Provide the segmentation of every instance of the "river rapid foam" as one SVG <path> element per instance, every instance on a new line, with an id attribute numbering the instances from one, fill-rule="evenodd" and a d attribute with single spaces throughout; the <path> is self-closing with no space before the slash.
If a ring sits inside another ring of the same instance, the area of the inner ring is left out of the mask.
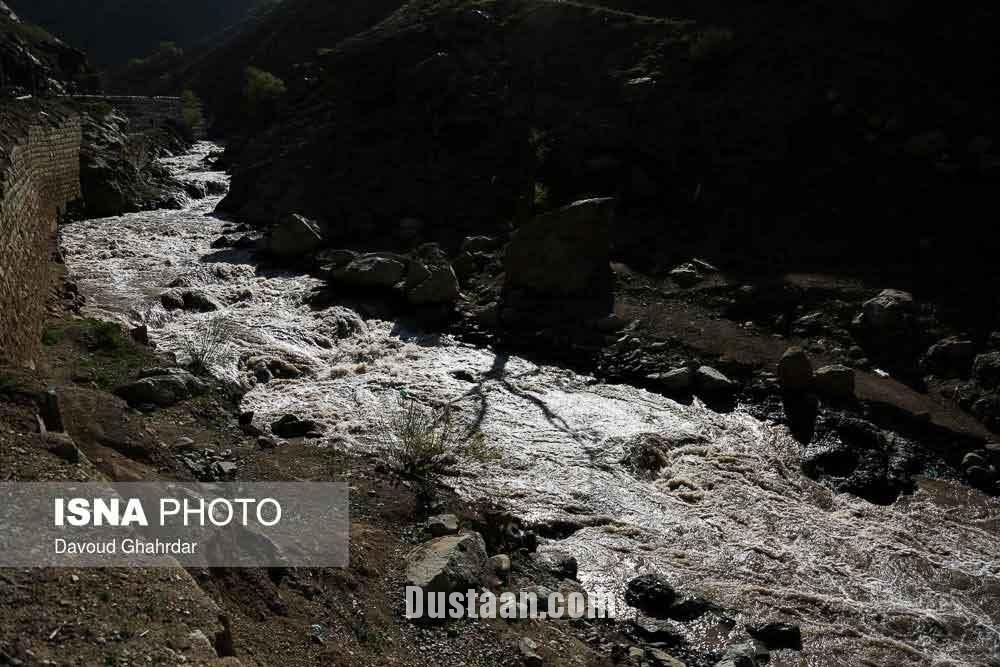
<path id="1" fill-rule="evenodd" d="M 367 447 L 365 413 L 358 410 L 359 397 L 373 406 L 389 405 L 400 388 L 422 401 L 455 405 L 465 420 L 474 421 L 503 455 L 499 462 L 470 465 L 452 482 L 463 495 L 494 498 L 528 521 L 563 528 L 557 540 L 543 540 L 541 550 L 563 550 L 578 558 L 580 583 L 587 589 L 619 591 L 636 574 L 661 571 L 682 589 L 698 593 L 732 611 L 738 623 L 733 629 L 705 619 L 680 626 L 693 646 L 717 649 L 748 624 L 781 616 L 803 626 L 804 652 L 773 652 L 775 665 L 985 665 L 1000 644 L 1000 504 L 954 482 L 922 480 L 916 493 L 881 507 L 850 495 L 836 494 L 800 473 L 799 446 L 783 428 L 754 419 L 742 411 L 719 414 L 696 402 L 689 407 L 631 386 L 604 384 L 584 375 L 456 341 L 447 336 L 408 331 L 391 322 L 369 321 L 358 327 L 344 309 L 314 310 L 305 299 L 320 282 L 304 273 L 261 269 L 247 250 L 209 248 L 227 223 L 210 215 L 219 198 L 207 198 L 179 210 L 147 212 L 70 224 L 62 232 L 66 261 L 87 300 L 89 314 L 130 324 L 147 324 L 158 348 L 184 357 L 189 341 L 203 334 L 207 322 L 220 315 L 231 323 L 236 336 L 211 371 L 230 381 L 254 382 L 240 361 L 259 354 L 282 359 L 305 371 L 302 377 L 252 385 L 243 402 L 263 427 L 287 413 L 320 421 L 328 430 L 316 446 Z M 158 296 L 178 277 L 223 305 L 220 313 L 170 312 L 161 307 Z M 645 434 L 656 434 L 669 443 L 664 468 L 648 478 L 622 463 L 630 445 Z M 202 142 L 188 155 L 166 161 L 181 178 L 224 178 L 206 168 L 202 159 L 216 146 Z"/>

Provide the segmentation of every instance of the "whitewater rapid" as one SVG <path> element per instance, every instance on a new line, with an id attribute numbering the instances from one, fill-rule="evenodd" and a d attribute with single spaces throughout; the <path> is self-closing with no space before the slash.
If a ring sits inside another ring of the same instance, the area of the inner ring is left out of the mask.
<path id="1" fill-rule="evenodd" d="M 220 316 L 232 325 L 234 339 L 211 370 L 220 377 L 249 385 L 244 404 L 262 428 L 288 412 L 323 423 L 327 431 L 315 446 L 358 447 L 370 445 L 366 409 L 390 409 L 400 388 L 423 402 L 453 405 L 468 423 L 475 423 L 501 454 L 500 461 L 467 465 L 454 483 L 463 495 L 493 498 L 530 522 L 575 527 L 561 540 L 544 540 L 541 549 L 566 551 L 578 558 L 580 583 L 587 589 L 619 591 L 637 573 L 660 571 L 682 589 L 697 592 L 732 611 L 738 622 L 734 629 L 706 620 L 685 625 L 685 637 L 695 646 L 715 648 L 738 636 L 743 624 L 779 617 L 802 625 L 805 651 L 772 653 L 774 665 L 984 665 L 1000 648 L 1000 503 L 956 483 L 922 479 L 917 492 L 889 506 L 876 506 L 851 495 L 837 494 L 800 474 L 798 445 L 781 427 L 756 420 L 742 411 L 719 414 L 696 402 L 689 407 L 632 386 L 603 384 L 590 377 L 431 334 L 405 330 L 393 322 L 369 321 L 361 328 L 345 327 L 345 313 L 338 308 L 315 310 L 306 299 L 322 283 L 304 273 L 260 268 L 248 250 L 209 248 L 228 223 L 211 215 L 219 198 L 206 198 L 179 210 L 147 212 L 70 224 L 61 232 L 66 262 L 87 300 L 88 314 L 132 325 L 146 324 L 159 350 L 176 353 L 182 363 L 190 341 L 204 335 L 208 322 Z M 648 433 L 664 436 L 672 443 L 666 467 L 649 480 L 622 463 L 629 438 Z M 165 312 L 158 296 L 180 277 L 188 288 L 203 290 L 223 306 L 219 313 Z M 256 384 L 242 362 L 254 354 L 280 358 L 305 371 L 303 377 Z M 225 178 L 205 166 L 204 157 L 217 146 L 202 142 L 188 155 L 165 161 L 181 178 Z"/>

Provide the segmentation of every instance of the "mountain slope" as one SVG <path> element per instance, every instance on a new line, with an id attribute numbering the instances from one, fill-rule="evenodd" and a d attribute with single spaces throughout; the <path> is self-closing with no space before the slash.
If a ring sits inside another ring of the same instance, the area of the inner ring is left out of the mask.
<path id="1" fill-rule="evenodd" d="M 82 52 L 67 45 L 41 28 L 22 20 L 9 6 L 0 1 L 0 96 L 32 94 L 43 95 L 92 90 L 96 84 L 96 78 Z"/>
<path id="2" fill-rule="evenodd" d="M 142 2 L 131 0 L 8 0 L 8 4 L 25 19 L 38 24 L 87 52 L 95 63 L 105 67 L 123 64 L 127 59 L 145 56 L 163 42 L 174 42 L 183 47 L 190 47 L 241 19 L 259 0 L 149 0 Z"/>

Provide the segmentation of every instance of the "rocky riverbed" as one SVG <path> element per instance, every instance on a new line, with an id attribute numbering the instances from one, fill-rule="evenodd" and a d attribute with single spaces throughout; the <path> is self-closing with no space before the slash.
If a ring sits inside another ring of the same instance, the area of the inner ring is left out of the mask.
<path id="1" fill-rule="evenodd" d="M 709 601 L 714 609 L 686 622 L 637 620 L 652 637 L 681 639 L 695 651 L 712 652 L 746 638 L 744 626 L 782 620 L 802 627 L 803 651 L 773 651 L 770 664 L 984 664 L 996 655 L 1000 634 L 1000 503 L 957 482 L 918 477 L 915 492 L 882 506 L 820 484 L 802 473 L 803 449 L 783 425 L 758 418 L 764 413 L 752 404 L 719 413 L 696 399 L 686 405 L 633 385 L 607 383 L 589 375 L 386 320 L 363 318 L 327 291 L 322 308 L 309 296 L 324 284 L 307 273 L 258 263 L 250 230 L 211 214 L 219 198 L 211 195 L 178 209 L 75 222 L 62 230 L 67 264 L 87 300 L 89 314 L 145 329 L 151 342 L 183 364 L 217 339 L 205 362 L 212 374 L 245 393 L 242 405 L 262 432 L 287 414 L 313 423 L 306 434 L 316 448 L 371 449 L 370 412 L 391 409 L 400 390 L 426 404 L 453 406 L 465 422 L 476 425 L 501 454 L 499 462 L 466 465 L 452 483 L 468 499 L 488 498 L 508 508 L 539 533 L 539 557 L 564 553 L 577 559 L 579 581 L 585 589 L 621 594 L 636 575 L 660 572 L 681 590 Z M 165 161 L 179 179 L 218 182 L 206 159 L 214 147 L 202 142 L 190 155 Z"/>

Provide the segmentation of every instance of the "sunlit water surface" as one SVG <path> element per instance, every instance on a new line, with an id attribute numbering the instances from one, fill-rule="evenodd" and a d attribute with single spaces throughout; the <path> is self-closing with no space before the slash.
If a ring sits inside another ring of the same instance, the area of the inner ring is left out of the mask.
<path id="1" fill-rule="evenodd" d="M 541 547 L 571 552 L 580 562 L 579 580 L 590 590 L 619 590 L 636 573 L 662 571 L 681 587 L 697 592 L 735 611 L 739 624 L 781 617 L 802 623 L 806 651 L 774 654 L 772 665 L 880 665 L 983 664 L 997 652 L 1000 632 L 1000 505 L 952 482 L 923 481 L 918 492 L 886 508 L 832 492 L 800 474 L 798 446 L 783 429 L 741 413 L 718 414 L 697 403 L 688 407 L 632 386 L 599 384 L 590 377 L 438 337 L 400 330 L 391 322 L 368 321 L 366 330 L 344 337 L 338 310 L 315 311 L 303 300 L 320 282 L 302 273 L 258 270 L 248 251 L 209 249 L 226 223 L 210 215 L 219 198 L 208 198 L 178 211 L 147 212 L 72 224 L 62 231 L 67 262 L 88 301 L 89 314 L 134 324 L 146 323 L 159 350 L 175 352 L 183 362 L 189 340 L 202 336 L 214 314 L 164 311 L 157 297 L 180 276 L 224 305 L 221 315 L 234 325 L 236 337 L 212 371 L 231 380 L 253 382 L 239 359 L 260 354 L 280 357 L 306 370 L 305 377 L 253 386 L 244 402 L 262 427 L 289 412 L 323 422 L 328 433 L 316 446 L 363 446 L 367 409 L 389 408 L 401 388 L 424 401 L 452 403 L 502 451 L 502 461 L 469 466 L 454 484 L 469 497 L 494 497 L 531 522 L 569 519 L 586 527 Z M 653 480 L 640 479 L 621 463 L 625 439 L 647 431 L 690 442 L 671 451 L 668 466 Z M 201 142 L 191 154 L 166 161 L 183 178 L 225 178 L 205 169 L 203 157 L 216 146 Z M 728 630 L 706 621 L 687 625 L 688 640 L 713 648 L 729 639 Z"/>

